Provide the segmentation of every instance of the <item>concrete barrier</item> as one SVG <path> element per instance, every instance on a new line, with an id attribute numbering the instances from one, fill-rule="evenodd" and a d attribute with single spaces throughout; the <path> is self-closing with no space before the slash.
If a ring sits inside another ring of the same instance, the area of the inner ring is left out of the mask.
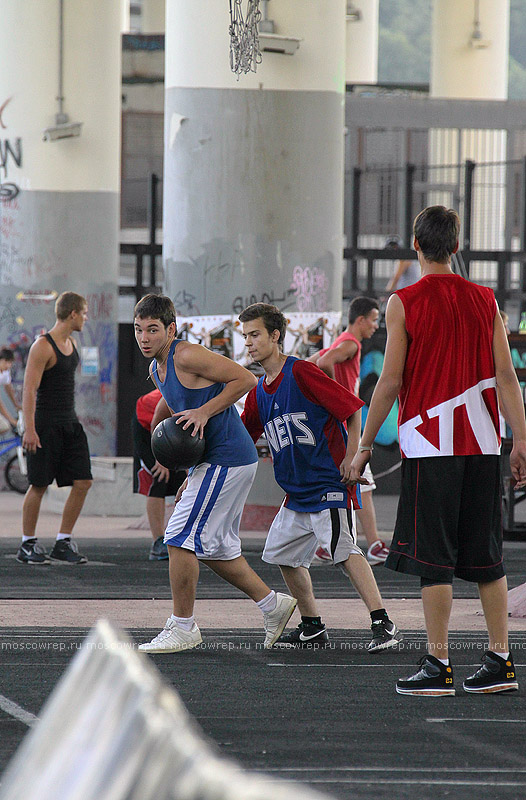
<path id="1" fill-rule="evenodd" d="M 133 476 L 132 471 L 133 459 L 129 457 L 92 457 L 91 462 L 94 482 L 87 496 L 83 509 L 83 514 L 98 516 L 141 516 L 145 510 L 145 497 L 133 494 Z M 52 483 L 44 497 L 43 506 L 46 510 L 61 514 L 69 492 L 69 487 L 58 487 Z"/>
<path id="2" fill-rule="evenodd" d="M 129 457 L 92 457 L 91 461 L 94 483 L 88 494 L 83 509 L 84 514 L 98 516 L 142 516 L 145 512 L 145 498 L 141 495 L 133 494 L 133 459 Z M 255 480 L 247 500 L 247 512 L 249 507 L 254 509 L 252 517 L 244 519 L 244 526 L 254 530 L 266 529 L 282 501 L 284 493 L 275 482 L 271 459 L 260 459 Z M 69 487 L 60 488 L 52 484 L 44 497 L 43 508 L 54 513 L 62 513 L 69 491 Z"/>

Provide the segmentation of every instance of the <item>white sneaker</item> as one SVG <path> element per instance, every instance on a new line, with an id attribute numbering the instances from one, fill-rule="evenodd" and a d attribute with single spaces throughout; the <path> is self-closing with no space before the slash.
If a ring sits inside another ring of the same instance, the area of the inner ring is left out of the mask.
<path id="1" fill-rule="evenodd" d="M 277 604 L 275 609 L 270 612 L 264 613 L 264 622 L 265 634 L 264 648 L 271 648 L 281 635 L 297 604 L 297 600 L 291 596 L 278 592 L 276 595 Z"/>
<path id="2" fill-rule="evenodd" d="M 164 628 L 151 642 L 139 645 L 138 650 L 150 653 L 174 653 L 197 647 L 202 641 L 200 630 L 195 622 L 189 632 L 182 628 L 172 619 L 168 618 Z"/>

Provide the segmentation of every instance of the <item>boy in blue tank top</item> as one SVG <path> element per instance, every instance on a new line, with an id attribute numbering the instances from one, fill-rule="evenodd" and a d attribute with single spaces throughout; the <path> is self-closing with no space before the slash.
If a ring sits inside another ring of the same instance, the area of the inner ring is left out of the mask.
<path id="1" fill-rule="evenodd" d="M 194 617 L 194 603 L 201 559 L 218 575 L 254 600 L 263 613 L 266 648 L 272 647 L 281 634 L 296 605 L 294 597 L 271 590 L 251 568 L 241 554 L 239 529 L 243 508 L 257 469 L 257 452 L 233 404 L 254 386 L 255 380 L 249 371 L 229 359 L 212 352 L 202 346 L 177 339 L 175 307 L 168 296 L 148 294 L 135 306 L 134 323 L 136 340 L 143 355 L 154 359 L 150 366 L 150 375 L 162 394 L 164 402 L 158 404 L 151 427 L 172 414 L 185 429 L 191 427 L 193 436 L 205 437 L 206 447 L 202 461 L 190 470 L 188 478 L 177 497 L 174 512 L 168 523 L 164 538 L 169 554 L 169 573 L 173 602 L 173 611 L 164 628 L 151 642 L 139 645 L 142 651 L 153 653 L 173 653 L 196 647 L 203 641 Z M 163 467 L 156 462 L 157 474 L 162 477 Z"/>
<path id="2" fill-rule="evenodd" d="M 387 615 L 370 566 L 356 542 L 353 507 L 359 507 L 358 483 L 365 483 L 364 479 L 350 480 L 351 461 L 358 444 L 362 401 L 311 363 L 283 354 L 281 347 L 285 335 L 286 319 L 276 306 L 257 302 L 240 313 L 246 347 L 253 360 L 260 363 L 265 373 L 247 397 L 242 418 L 254 442 L 264 433 L 271 451 L 276 480 L 287 494 L 270 528 L 262 558 L 268 563 L 278 564 L 289 589 L 298 600 L 301 622 L 298 628 L 282 635 L 276 645 L 286 647 L 321 647 L 329 638 L 316 606 L 309 569 L 316 550 L 320 546 L 330 553 L 334 564 L 340 565 L 353 583 L 371 614 L 372 639 L 367 646 L 369 652 L 381 651 L 397 645 L 401 639 L 398 629 Z"/>

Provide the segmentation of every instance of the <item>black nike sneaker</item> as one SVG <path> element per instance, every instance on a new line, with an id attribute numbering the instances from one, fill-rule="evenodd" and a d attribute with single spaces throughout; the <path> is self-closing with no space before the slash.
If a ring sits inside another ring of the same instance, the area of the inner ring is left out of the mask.
<path id="1" fill-rule="evenodd" d="M 301 622 L 296 629 L 283 633 L 273 647 L 294 648 L 307 648 L 316 649 L 325 647 L 329 640 L 329 637 L 324 624 L 320 625 L 311 625 Z"/>
<path id="2" fill-rule="evenodd" d="M 19 562 L 30 564 L 44 564 L 48 565 L 51 563 L 48 555 L 38 542 L 36 538 L 32 538 L 27 540 L 21 544 L 16 557 Z"/>
<path id="3" fill-rule="evenodd" d="M 372 638 L 367 647 L 367 651 L 371 653 L 385 650 L 398 646 L 402 639 L 402 635 L 395 624 L 390 620 L 376 620 L 371 624 Z"/>

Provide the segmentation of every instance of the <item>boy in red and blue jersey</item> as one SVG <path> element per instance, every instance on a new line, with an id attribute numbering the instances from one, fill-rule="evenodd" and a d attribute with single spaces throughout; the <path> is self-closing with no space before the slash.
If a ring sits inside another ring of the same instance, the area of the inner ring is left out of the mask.
<path id="1" fill-rule="evenodd" d="M 316 548 L 321 545 L 330 553 L 334 564 L 342 566 L 362 598 L 371 614 L 373 637 L 367 648 L 370 652 L 383 650 L 397 645 L 402 637 L 387 615 L 371 569 L 356 542 L 353 507 L 359 507 L 359 488 L 349 483 L 351 458 L 359 439 L 361 400 L 327 376 L 316 365 L 283 354 L 280 346 L 284 338 L 286 319 L 276 306 L 257 302 L 247 308 L 239 315 L 248 352 L 265 369 L 265 374 L 248 394 L 242 419 L 255 442 L 264 432 L 272 454 L 276 480 L 286 493 L 285 499 L 270 528 L 263 554 L 263 561 L 279 565 L 285 581 L 297 599 L 302 620 L 298 628 L 282 635 L 276 645 L 291 647 L 317 646 L 328 641 L 328 636 L 317 610 L 309 570 Z"/>

